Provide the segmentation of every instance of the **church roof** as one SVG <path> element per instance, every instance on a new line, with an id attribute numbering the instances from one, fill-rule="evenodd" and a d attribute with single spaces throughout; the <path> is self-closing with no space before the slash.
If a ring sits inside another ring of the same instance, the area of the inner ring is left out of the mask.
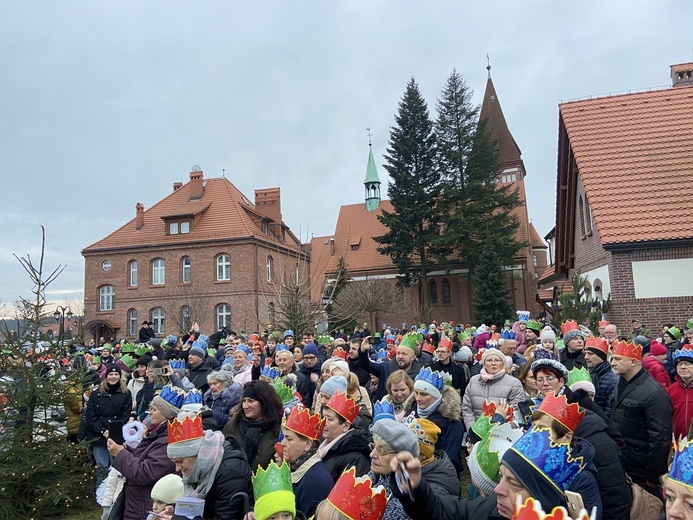
<path id="1" fill-rule="evenodd" d="M 373 183 L 381 183 L 377 172 L 375 163 L 372 152 L 372 148 L 373 147 L 369 146 L 369 154 L 367 167 L 365 181 L 364 179 L 364 184 Z"/>
<path id="2" fill-rule="evenodd" d="M 491 136 L 497 141 L 497 145 L 500 152 L 501 167 L 505 167 L 511 164 L 521 162 L 521 152 L 509 129 L 506 121 L 491 78 L 489 69 L 489 74 L 480 113 L 480 120 L 487 119 L 487 130 L 491 132 Z"/>
<path id="3" fill-rule="evenodd" d="M 532 248 L 539 248 L 548 249 L 548 247 L 542 239 L 540 235 L 536 229 L 530 221 L 529 225 L 530 237 L 530 243 Z"/>

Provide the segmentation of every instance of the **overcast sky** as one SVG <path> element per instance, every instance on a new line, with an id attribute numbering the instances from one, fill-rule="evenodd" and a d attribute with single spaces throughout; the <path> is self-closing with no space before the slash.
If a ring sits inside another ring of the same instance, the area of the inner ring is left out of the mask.
<path id="1" fill-rule="evenodd" d="M 225 175 L 252 200 L 254 189 L 281 186 L 284 221 L 303 239 L 333 233 L 339 205 L 361 202 L 368 153 L 366 127 L 371 127 L 374 153 L 383 184 L 387 181 L 382 158 L 401 95 L 410 76 L 416 78 L 434 116 L 435 101 L 451 71 L 456 67 L 481 103 L 486 81 L 486 53 L 490 55 L 494 83 L 509 126 L 522 151 L 526 168 L 529 215 L 542 236 L 554 226 L 558 103 L 576 98 L 669 85 L 669 64 L 693 61 L 693 1 L 676 1 L 432 1 L 378 0 L 238 2 L 224 1 L 0 1 L 0 64 L 0 156 L 4 196 L 0 211 L 0 303 L 28 294 L 31 286 L 12 253 L 38 255 L 41 223 L 47 228 L 47 266 L 68 265 L 48 296 L 53 300 L 83 290 L 83 260 L 79 252 L 134 217 L 136 201 L 150 207 L 170 192 L 174 181 L 187 182 L 191 166 L 199 164 L 207 178 Z"/>

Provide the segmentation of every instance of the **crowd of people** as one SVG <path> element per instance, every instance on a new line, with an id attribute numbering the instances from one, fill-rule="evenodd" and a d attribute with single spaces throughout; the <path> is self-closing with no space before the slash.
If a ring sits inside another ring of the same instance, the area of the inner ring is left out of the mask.
<path id="1" fill-rule="evenodd" d="M 133 520 L 178 518 L 284 520 L 314 516 L 318 519 L 512 518 L 514 510 L 535 500 L 547 511 L 560 506 L 574 513 L 582 507 L 597 520 L 635 519 L 630 509 L 649 503 L 648 518 L 693 518 L 693 448 L 690 441 L 693 416 L 693 319 L 681 327 L 666 323 L 655 336 L 637 318 L 623 335 L 613 323 L 599 322 L 597 332 L 571 320 L 554 329 L 519 310 L 517 320 L 498 327 L 435 322 L 404 329 L 382 326 L 378 332 L 358 327 L 350 337 L 341 330 L 318 336 L 307 330 L 297 339 L 292 331 L 227 335 L 213 340 L 194 329 L 180 337 L 141 337 L 142 343 L 122 342 L 75 352 L 70 365 L 88 371 L 90 385 L 83 395 L 83 409 L 71 402 L 70 438 L 90 440 L 96 468 L 98 500 L 105 518 Z M 472 483 L 461 490 L 460 477 L 467 471 Z"/>

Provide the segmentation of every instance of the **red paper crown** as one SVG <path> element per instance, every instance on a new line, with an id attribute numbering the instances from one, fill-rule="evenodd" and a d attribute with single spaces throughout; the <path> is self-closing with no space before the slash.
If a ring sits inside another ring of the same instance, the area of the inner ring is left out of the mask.
<path id="1" fill-rule="evenodd" d="M 495 402 L 489 402 L 484 400 L 482 407 L 482 416 L 486 416 L 491 417 L 496 413 L 496 406 Z M 506 422 L 511 422 L 514 417 L 514 408 L 509 405 L 507 413 L 505 418 Z"/>
<path id="2" fill-rule="evenodd" d="M 168 443 L 171 444 L 201 438 L 204 436 L 201 416 L 197 415 L 192 416 L 188 415 L 181 421 L 177 418 L 168 423 Z"/>
<path id="3" fill-rule="evenodd" d="M 372 482 L 368 476 L 355 478 L 355 468 L 352 467 L 340 476 L 327 498 L 328 502 L 340 512 L 351 520 L 381 520 L 388 502 L 385 488 L 379 486 L 373 489 Z"/>
<path id="4" fill-rule="evenodd" d="M 325 405 L 333 410 L 349 422 L 353 424 L 359 413 L 360 409 L 359 403 L 354 399 L 349 398 L 345 392 L 336 391 L 331 398 L 327 401 Z"/>
<path id="5" fill-rule="evenodd" d="M 598 321 L 598 327 L 601 328 L 608 326 L 610 323 L 610 322 L 606 320 L 601 320 L 603 321 Z"/>
<path id="6" fill-rule="evenodd" d="M 571 517 L 566 509 L 560 505 L 556 507 L 549 513 L 544 512 L 540 503 L 531 497 L 526 500 L 524 504 L 518 494 L 512 518 L 512 520 L 570 520 Z M 577 520 L 590 520 L 589 514 L 583 509 L 578 513 Z"/>
<path id="7" fill-rule="evenodd" d="M 607 341 L 603 338 L 591 336 L 587 340 L 585 344 L 585 349 L 590 348 L 598 350 L 602 352 L 608 356 L 608 351 L 609 347 Z"/>
<path id="8" fill-rule="evenodd" d="M 421 349 L 423 351 L 432 354 L 434 353 L 434 347 L 432 344 L 428 342 L 424 342 Z"/>
<path id="9" fill-rule="evenodd" d="M 449 338 L 443 338 L 439 341 L 438 345 L 439 347 L 443 347 L 451 351 L 453 347 L 452 342 Z"/>
<path id="10" fill-rule="evenodd" d="M 561 335 L 563 335 L 567 332 L 571 330 L 580 330 L 580 328 L 577 322 L 573 320 L 567 320 L 561 327 Z"/>
<path id="11" fill-rule="evenodd" d="M 585 411 L 580 409 L 577 403 L 573 403 L 569 404 L 565 395 L 556 396 L 553 392 L 549 392 L 537 409 L 543 412 L 559 422 L 573 433 L 584 417 Z"/>
<path id="12" fill-rule="evenodd" d="M 313 440 L 317 440 L 321 437 L 325 422 L 319 414 L 311 414 L 308 409 L 299 404 L 293 407 L 286 420 L 285 427 L 301 435 Z"/>
<path id="13" fill-rule="evenodd" d="M 617 356 L 624 357 L 640 361 L 642 360 L 642 348 L 640 345 L 636 345 L 632 343 L 627 343 L 623 340 L 619 341 L 614 341 L 612 344 L 612 355 Z"/>
<path id="14" fill-rule="evenodd" d="M 332 351 L 332 356 L 335 357 L 342 359 L 346 361 L 348 356 L 347 352 L 341 347 L 337 347 Z"/>
<path id="15" fill-rule="evenodd" d="M 484 348 L 479 348 L 476 354 L 475 353 L 475 358 L 480 362 L 486 349 Z"/>
<path id="16" fill-rule="evenodd" d="M 254 333 L 250 334 L 249 333 L 248 340 L 250 342 L 256 342 L 260 340 L 260 336 L 258 334 Z"/>

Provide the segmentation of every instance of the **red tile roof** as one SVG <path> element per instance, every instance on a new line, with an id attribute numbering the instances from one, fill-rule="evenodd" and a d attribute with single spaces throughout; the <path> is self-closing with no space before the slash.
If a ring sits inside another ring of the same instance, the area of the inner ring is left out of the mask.
<path id="1" fill-rule="evenodd" d="M 492 137 L 497 140 L 497 145 L 500 151 L 500 157 L 501 163 L 504 167 L 512 163 L 519 163 L 521 160 L 521 152 L 508 127 L 490 75 L 489 75 L 480 113 L 480 120 L 487 119 L 487 128 L 491 133 Z"/>
<path id="2" fill-rule="evenodd" d="M 543 240 L 536 229 L 530 221 L 529 225 L 530 239 L 530 243 L 532 248 L 539 248 L 548 249 L 547 244 Z"/>
<path id="3" fill-rule="evenodd" d="M 285 243 L 273 236 L 264 234 L 260 226 L 259 220 L 250 216 L 256 214 L 255 205 L 249 200 L 226 178 L 214 178 L 204 180 L 204 193 L 202 199 L 189 201 L 190 182 L 173 192 L 144 212 L 144 226 L 138 231 L 135 218 L 106 237 L 85 248 L 85 252 L 107 248 L 116 248 L 166 244 L 184 244 L 203 240 L 230 239 L 257 237 L 272 242 L 281 243 L 285 246 L 295 249 L 299 249 L 300 243 L 296 237 L 287 230 Z M 163 217 L 195 215 L 193 228 L 189 234 L 167 235 Z"/>
<path id="4" fill-rule="evenodd" d="M 593 211 L 594 221 L 604 245 L 693 238 L 693 143 L 693 88 L 685 87 L 593 99 L 560 104 L 560 115 Z"/>

